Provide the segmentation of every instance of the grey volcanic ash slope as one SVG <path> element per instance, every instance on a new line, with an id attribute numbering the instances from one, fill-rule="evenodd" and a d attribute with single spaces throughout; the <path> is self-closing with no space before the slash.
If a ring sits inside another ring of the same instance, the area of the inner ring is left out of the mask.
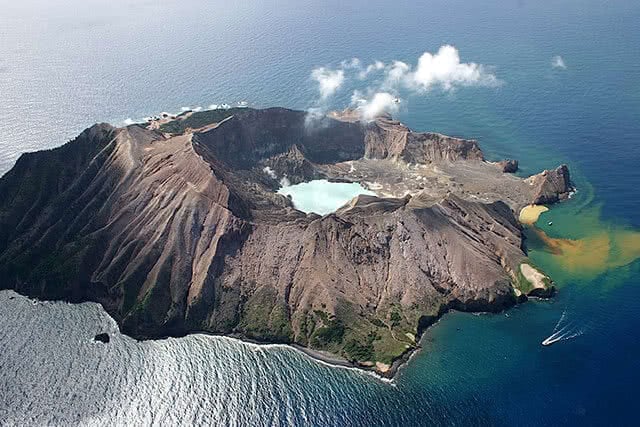
<path id="1" fill-rule="evenodd" d="M 263 110 L 236 110 L 195 131 L 187 126 L 195 115 L 183 117 L 176 135 L 135 125 L 117 129 L 105 124 L 95 125 L 61 148 L 23 155 L 0 183 L 0 286 L 42 298 L 100 302 L 126 333 L 136 337 L 149 338 L 199 331 L 236 335 L 267 341 L 290 342 L 333 352 L 363 364 L 389 363 L 415 345 L 414 336 L 447 308 L 496 311 L 514 304 L 523 293 L 548 294 L 549 284 L 529 282 L 519 266 L 526 262 L 521 231 L 512 211 L 534 201 L 555 202 L 569 191 L 569 175 L 565 167 L 524 180 L 502 172 L 501 166 L 485 162 L 477 143 L 436 134 L 414 132 L 385 116 L 365 125 L 335 117 L 305 128 L 305 113 L 276 108 Z M 290 200 L 274 192 L 278 185 L 273 173 L 297 182 L 321 177 L 362 182 L 385 197 L 360 196 L 334 213 L 323 217 L 294 210 Z"/>

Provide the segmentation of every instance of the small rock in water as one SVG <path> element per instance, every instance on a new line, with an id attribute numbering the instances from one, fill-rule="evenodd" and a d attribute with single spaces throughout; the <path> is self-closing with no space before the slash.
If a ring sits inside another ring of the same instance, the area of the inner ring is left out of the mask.
<path id="1" fill-rule="evenodd" d="M 97 341 L 104 343 L 109 343 L 110 339 L 109 335 L 106 333 L 101 333 L 96 335 L 95 334 L 94 340 Z"/>
<path id="2" fill-rule="evenodd" d="M 504 160 L 497 163 L 504 173 L 513 173 L 517 171 L 519 166 L 518 160 L 508 159 Z"/>

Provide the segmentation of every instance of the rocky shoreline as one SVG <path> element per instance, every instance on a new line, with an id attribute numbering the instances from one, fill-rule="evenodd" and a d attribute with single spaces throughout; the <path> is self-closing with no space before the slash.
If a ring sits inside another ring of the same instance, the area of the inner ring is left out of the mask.
<path id="1" fill-rule="evenodd" d="M 354 120 L 353 112 L 333 114 L 310 128 L 304 112 L 277 108 L 259 110 L 245 108 L 188 114 L 160 126 L 133 125 L 121 128 L 99 123 L 58 149 L 23 155 L 0 183 L 0 287 L 43 299 L 100 302 L 124 333 L 136 338 L 149 339 L 199 332 L 236 336 L 258 341 L 287 343 L 329 354 L 390 377 L 418 346 L 420 333 L 449 309 L 498 312 L 532 296 L 553 294 L 553 281 L 528 263 L 517 213 L 531 203 L 553 203 L 566 198 L 572 188 L 566 165 L 523 179 L 511 174 L 518 162 L 487 163 L 477 142 L 434 133 L 415 132 L 386 115 L 369 122 Z M 377 194 L 359 196 L 329 215 L 306 214 L 295 209 L 288 198 L 276 192 L 285 178 L 291 184 L 319 179 L 359 183 Z"/>

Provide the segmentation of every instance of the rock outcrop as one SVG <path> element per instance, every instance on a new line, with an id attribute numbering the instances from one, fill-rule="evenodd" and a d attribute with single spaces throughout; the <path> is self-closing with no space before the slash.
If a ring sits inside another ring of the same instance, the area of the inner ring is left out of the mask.
<path id="1" fill-rule="evenodd" d="M 365 157 L 371 159 L 384 159 L 401 160 L 408 163 L 424 164 L 434 162 L 463 160 L 483 160 L 483 155 L 476 141 L 450 137 L 445 135 L 434 133 L 415 133 L 399 122 L 388 117 L 381 117 L 365 126 Z"/>
<path id="2" fill-rule="evenodd" d="M 531 177 L 527 180 L 535 190 L 533 204 L 550 204 L 567 198 L 572 189 L 568 166 L 563 164 L 554 170 L 546 170 L 539 174 Z"/>
<path id="3" fill-rule="evenodd" d="M 333 352 L 365 366 L 387 365 L 418 345 L 414 338 L 447 309 L 498 311 L 515 304 L 527 291 L 518 274 L 526 256 L 522 249 L 522 231 L 512 212 L 526 203 L 556 201 L 568 191 L 569 175 L 566 166 L 525 180 L 501 173 L 485 161 L 476 142 L 432 133 L 416 133 L 387 117 L 366 124 L 326 118 L 310 127 L 303 112 L 278 108 L 262 110 L 246 109 L 200 129 L 174 135 L 136 125 L 117 129 L 105 124 L 92 126 L 74 140 L 57 149 L 24 155 L 0 181 L 0 286 L 41 298 L 100 302 L 126 333 L 137 338 L 178 336 L 197 331 L 240 336 L 263 341 L 292 343 Z M 322 217 L 297 211 L 289 199 L 273 191 L 284 176 L 296 183 L 321 177 L 366 182 L 359 170 L 389 186 L 378 196 L 360 196 L 336 212 Z M 478 177 L 486 176 L 493 192 L 479 193 Z"/>
<path id="4" fill-rule="evenodd" d="M 519 165 L 518 161 L 513 159 L 508 159 L 497 162 L 498 167 L 505 173 L 513 173 L 517 172 Z"/>
<path id="5" fill-rule="evenodd" d="M 94 341 L 99 342 L 106 344 L 110 342 L 110 337 L 108 333 L 100 333 L 96 335 L 95 334 Z"/>

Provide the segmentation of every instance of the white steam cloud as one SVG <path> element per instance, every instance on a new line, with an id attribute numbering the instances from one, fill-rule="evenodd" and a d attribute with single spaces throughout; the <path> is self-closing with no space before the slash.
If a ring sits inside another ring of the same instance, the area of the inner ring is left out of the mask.
<path id="1" fill-rule="evenodd" d="M 387 92 L 377 92 L 367 98 L 362 97 L 360 92 L 356 91 L 352 97 L 352 103 L 359 111 L 362 119 L 366 121 L 372 120 L 384 113 L 396 113 L 399 109 L 400 100 L 395 96 Z"/>
<path id="2" fill-rule="evenodd" d="M 358 73 L 358 78 L 361 80 L 367 79 L 368 75 L 374 72 L 382 70 L 385 68 L 385 64 L 381 61 L 375 61 L 375 62 L 369 65 L 365 68 L 360 68 L 359 72 Z"/>
<path id="3" fill-rule="evenodd" d="M 423 53 L 419 59 L 415 72 L 411 73 L 406 77 L 409 79 L 409 84 L 414 84 L 419 88 L 423 90 L 429 90 L 431 87 L 439 85 L 445 90 L 451 90 L 458 86 L 495 86 L 498 82 L 496 76 L 486 70 L 484 66 L 472 62 L 468 63 L 461 63 L 458 50 L 454 47 L 450 45 L 445 45 L 440 48 L 436 54 L 432 54 L 428 52 Z"/>
<path id="4" fill-rule="evenodd" d="M 501 83 L 497 77 L 483 65 L 472 62 L 465 63 L 461 62 L 459 52 L 453 45 L 444 45 L 434 54 L 425 51 L 420 57 L 415 67 L 403 61 L 395 60 L 387 64 L 377 61 L 360 70 L 359 77 L 365 77 L 376 70 L 384 70 L 384 81 L 382 87 L 387 90 L 396 91 L 402 88 L 417 92 L 425 92 L 435 88 L 440 88 L 445 91 L 450 91 L 461 86 L 495 86 Z"/>
<path id="5" fill-rule="evenodd" d="M 565 63 L 562 57 L 558 55 L 557 55 L 552 58 L 551 65 L 554 68 L 561 69 L 565 69 L 567 68 Z"/>
<path id="6" fill-rule="evenodd" d="M 277 175 L 276 175 L 275 171 L 268 166 L 266 166 L 263 168 L 263 172 L 273 179 L 277 179 Z"/>
<path id="7" fill-rule="evenodd" d="M 340 68 L 345 69 L 359 69 L 362 67 L 361 62 L 359 58 L 353 58 L 349 60 L 343 60 L 340 64 Z"/>
<path id="8" fill-rule="evenodd" d="M 334 94 L 342 85 L 345 78 L 345 74 L 343 69 L 334 70 L 323 67 L 312 70 L 311 77 L 318 83 L 321 100 L 325 100 Z"/>
<path id="9" fill-rule="evenodd" d="M 318 104 L 322 107 L 314 107 L 312 117 L 325 111 L 328 98 L 335 94 L 343 85 L 347 78 L 354 78 L 362 81 L 374 75 L 375 83 L 363 90 L 353 92 L 351 105 L 359 110 L 363 120 L 370 120 L 384 112 L 393 113 L 398 112 L 401 101 L 400 94 L 423 94 L 435 89 L 446 91 L 452 91 L 459 87 L 476 86 L 490 87 L 500 85 L 500 81 L 490 69 L 483 65 L 472 62 L 461 62 L 459 51 L 453 45 L 442 45 L 436 53 L 425 52 L 418 58 L 416 66 L 396 59 L 387 63 L 377 60 L 367 65 L 357 58 L 342 61 L 336 69 L 321 67 L 313 70 L 310 77 L 318 83 L 320 97 Z"/>

